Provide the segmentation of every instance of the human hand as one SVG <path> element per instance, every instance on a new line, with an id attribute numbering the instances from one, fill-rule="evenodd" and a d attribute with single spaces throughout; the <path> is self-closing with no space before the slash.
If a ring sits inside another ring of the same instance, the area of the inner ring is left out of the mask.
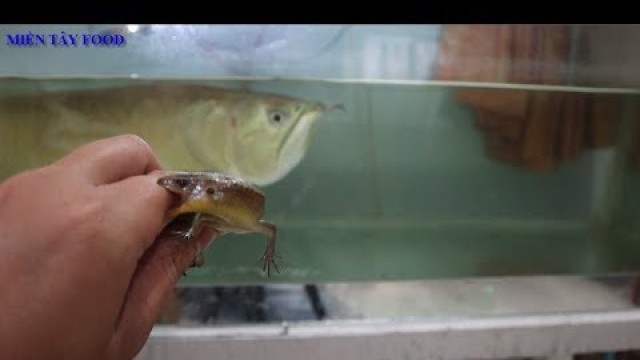
<path id="1" fill-rule="evenodd" d="M 119 136 L 85 145 L 51 165 L 19 174 L 0 184 L 0 283 L 5 284 L 0 294 L 0 359 L 131 359 L 142 348 L 167 296 L 195 256 L 198 246 L 203 249 L 216 234 L 206 229 L 191 244 L 171 240 L 154 241 L 167 222 L 165 215 L 174 200 L 171 194 L 157 184 L 160 166 L 148 145 L 136 136 Z"/>

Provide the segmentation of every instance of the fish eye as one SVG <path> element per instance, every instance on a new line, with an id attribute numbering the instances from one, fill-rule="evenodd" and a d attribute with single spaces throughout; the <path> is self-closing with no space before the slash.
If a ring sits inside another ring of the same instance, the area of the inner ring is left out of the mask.
<path id="1" fill-rule="evenodd" d="M 283 112 L 279 111 L 270 111 L 268 115 L 269 121 L 275 124 L 279 125 L 283 123 L 285 119 L 285 115 Z"/>

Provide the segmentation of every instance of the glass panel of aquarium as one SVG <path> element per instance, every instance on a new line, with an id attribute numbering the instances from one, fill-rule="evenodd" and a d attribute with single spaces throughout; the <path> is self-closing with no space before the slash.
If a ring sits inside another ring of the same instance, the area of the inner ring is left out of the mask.
<path id="1" fill-rule="evenodd" d="M 638 118 L 640 73 L 639 25 L 560 25 L 284 26 L 59 25 L 55 26 L 2 26 L 3 41 L 0 51 L 0 176 L 4 179 L 18 172 L 52 162 L 78 146 L 95 139 L 123 133 L 139 134 L 152 146 L 166 170 L 219 171 L 248 180 L 264 191 L 266 203 L 264 218 L 277 226 L 278 272 L 267 277 L 258 262 L 266 244 L 264 234 L 222 234 L 207 248 L 203 267 L 190 269 L 181 282 L 183 289 L 226 291 L 224 286 L 247 285 L 243 289 L 258 297 L 266 295 L 260 284 L 292 284 L 312 298 L 328 288 L 340 289 L 339 284 L 362 281 L 360 293 L 380 281 L 408 282 L 472 279 L 490 276 L 602 276 L 640 270 L 639 183 L 640 157 Z M 288 291 L 273 285 L 271 295 Z M 475 290 L 486 294 L 486 281 Z M 320 283 L 320 288 L 300 286 Z"/>

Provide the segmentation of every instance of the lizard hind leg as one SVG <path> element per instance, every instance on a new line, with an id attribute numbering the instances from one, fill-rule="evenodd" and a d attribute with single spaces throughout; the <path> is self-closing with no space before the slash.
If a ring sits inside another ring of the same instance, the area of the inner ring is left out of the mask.
<path id="1" fill-rule="evenodd" d="M 185 243 L 193 241 L 203 226 L 203 220 L 201 214 L 196 214 L 193 219 L 192 223 L 188 230 L 184 235 Z M 196 253 L 189 268 L 198 268 L 203 266 L 205 261 L 204 260 L 204 255 L 198 245 Z"/>
<path id="2" fill-rule="evenodd" d="M 185 240 L 190 241 L 194 241 L 194 238 L 199 235 L 201 231 L 205 228 L 213 228 L 217 232 L 217 228 L 218 222 L 216 219 L 206 215 L 198 213 L 194 218 L 191 226 L 189 230 L 185 235 Z M 205 261 L 204 256 L 204 251 L 205 249 L 198 246 L 196 254 L 190 266 L 191 267 L 202 267 Z"/>
<path id="3" fill-rule="evenodd" d="M 267 276 L 270 276 L 270 272 L 272 265 L 278 274 L 279 272 L 275 259 L 279 257 L 276 253 L 276 238 L 277 230 L 275 225 L 269 222 L 260 219 L 260 230 L 267 238 L 266 243 L 266 247 L 265 251 L 260 259 L 262 263 L 263 271 L 267 271 Z"/>

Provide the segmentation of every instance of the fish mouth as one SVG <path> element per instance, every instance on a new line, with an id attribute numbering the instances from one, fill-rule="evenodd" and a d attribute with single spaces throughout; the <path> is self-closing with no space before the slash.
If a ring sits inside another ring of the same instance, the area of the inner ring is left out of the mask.
<path id="1" fill-rule="evenodd" d="M 327 106 L 320 103 L 307 110 L 300 115 L 297 122 L 290 128 L 284 136 L 284 139 L 277 149 L 278 156 L 281 157 L 292 141 L 300 137 L 295 135 L 300 134 L 301 130 L 306 130 L 316 122 L 321 116 L 327 112 Z M 306 138 L 304 135 L 302 138 Z"/>
<path id="2" fill-rule="evenodd" d="M 310 144 L 310 140 L 313 130 L 312 128 L 320 117 L 327 111 L 327 107 L 322 104 L 318 105 L 302 114 L 295 125 L 290 129 L 278 151 L 278 173 L 285 174 L 290 171 L 302 161 Z"/>

